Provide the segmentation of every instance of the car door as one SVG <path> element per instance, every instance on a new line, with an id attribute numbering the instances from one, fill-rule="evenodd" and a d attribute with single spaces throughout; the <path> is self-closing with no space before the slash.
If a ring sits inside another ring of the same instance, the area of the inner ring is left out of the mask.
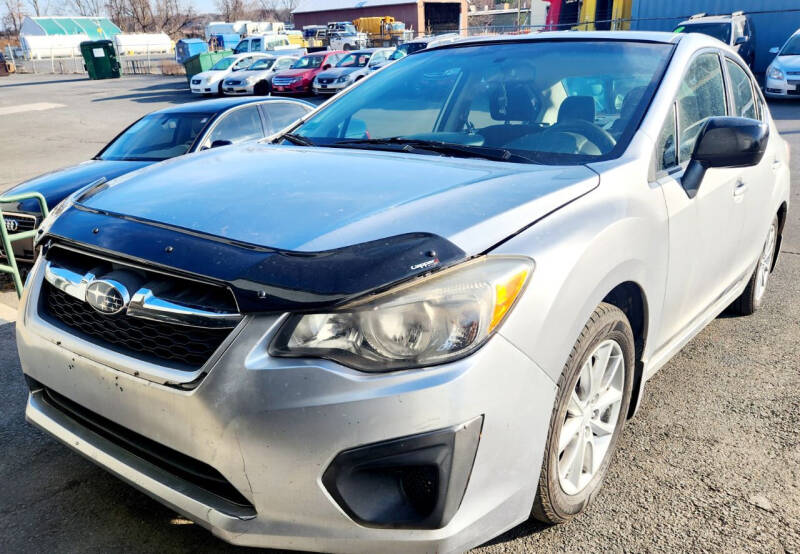
<path id="1" fill-rule="evenodd" d="M 226 112 L 213 124 L 200 144 L 200 150 L 211 148 L 214 143 L 220 141 L 235 144 L 265 138 L 264 130 L 258 106 L 253 104 L 232 109 Z"/>
<path id="2" fill-rule="evenodd" d="M 312 110 L 312 106 L 307 106 L 298 102 L 273 100 L 259 104 L 265 121 L 267 137 L 284 129 Z"/>
<path id="3" fill-rule="evenodd" d="M 662 325 L 662 340 L 666 342 L 679 335 L 734 285 L 741 267 L 742 255 L 739 242 L 743 226 L 743 204 L 736 201 L 736 190 L 742 170 L 729 168 L 708 170 L 695 196 L 691 198 L 682 185 L 682 178 L 694 148 L 698 135 L 708 118 L 727 115 L 727 97 L 721 59 L 718 51 L 704 50 L 695 57 L 685 73 L 671 111 L 672 117 L 665 122 L 656 151 L 657 184 L 663 190 L 669 217 L 669 262 Z"/>
<path id="4" fill-rule="evenodd" d="M 771 218 L 772 207 L 770 203 L 776 182 L 773 166 L 775 162 L 775 141 L 769 140 L 767 150 L 759 165 L 743 168 L 735 201 L 740 203 L 743 210 L 743 228 L 740 244 L 742 251 L 742 270 L 748 269 L 755 261 L 761 251 Z M 728 76 L 732 115 L 766 121 L 766 106 L 761 105 L 757 85 L 737 60 L 726 57 L 725 63 Z"/>

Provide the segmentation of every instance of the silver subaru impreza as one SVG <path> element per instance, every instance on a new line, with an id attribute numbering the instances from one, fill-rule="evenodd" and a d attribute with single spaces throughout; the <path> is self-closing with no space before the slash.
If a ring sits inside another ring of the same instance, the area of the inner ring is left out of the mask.
<path id="1" fill-rule="evenodd" d="M 30 389 L 27 419 L 126 481 L 235 544 L 330 552 L 451 552 L 471 548 L 532 517 L 551 523 L 566 522 L 587 508 L 602 484 L 625 421 L 635 413 L 647 380 L 723 309 L 747 316 L 761 306 L 779 248 L 789 200 L 789 153 L 747 65 L 726 45 L 704 35 L 575 32 L 469 40 L 418 52 L 364 80 L 266 143 L 224 147 L 170 161 L 77 192 L 54 210 L 38 232 L 40 255 L 25 290 L 17 332 L 20 357 Z"/>

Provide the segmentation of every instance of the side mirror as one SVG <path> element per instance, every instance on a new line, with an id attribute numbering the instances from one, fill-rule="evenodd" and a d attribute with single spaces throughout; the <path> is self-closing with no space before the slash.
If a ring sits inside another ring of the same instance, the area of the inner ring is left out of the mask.
<path id="1" fill-rule="evenodd" d="M 735 45 L 739 45 L 743 44 L 749 40 L 749 37 L 747 36 L 740 36 L 735 39 Z"/>
<path id="2" fill-rule="evenodd" d="M 234 144 L 231 141 L 227 140 L 214 140 L 211 145 L 210 148 L 216 148 L 230 145 Z"/>
<path id="3" fill-rule="evenodd" d="M 769 134 L 769 127 L 764 123 L 753 119 L 738 117 L 713 117 L 708 119 L 698 136 L 692 157 L 684 174 L 682 182 L 688 196 L 692 198 L 696 195 L 707 170 L 713 168 L 726 168 L 749 167 L 759 164 L 766 150 Z"/>
<path id="4" fill-rule="evenodd" d="M 773 47 L 769 49 L 769 54 L 777 55 L 779 53 L 780 49 L 780 47 Z"/>
<path id="5" fill-rule="evenodd" d="M 331 68 L 332 67 L 331 64 L 325 64 L 322 66 L 322 70 L 327 70 Z"/>

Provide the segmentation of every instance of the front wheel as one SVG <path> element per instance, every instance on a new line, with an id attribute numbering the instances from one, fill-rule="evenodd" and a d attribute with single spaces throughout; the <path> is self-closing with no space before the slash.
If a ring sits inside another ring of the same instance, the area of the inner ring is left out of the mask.
<path id="1" fill-rule="evenodd" d="M 585 326 L 568 359 L 559 381 L 532 516 L 545 523 L 561 523 L 566 522 L 586 509 L 599 491 L 610 463 L 626 418 L 630 401 L 635 361 L 634 339 L 630 324 L 624 313 L 613 305 L 602 303 L 594 312 Z"/>
<path id="2" fill-rule="evenodd" d="M 752 314 L 762 306 L 775 257 L 778 234 L 778 219 L 776 215 L 772 221 L 759 257 L 757 265 L 743 293 L 730 307 L 735 314 L 746 316 Z"/>
<path id="3" fill-rule="evenodd" d="M 256 83 L 254 87 L 254 95 L 261 96 L 266 96 L 270 94 L 270 88 L 269 84 L 265 81 L 261 81 Z"/>

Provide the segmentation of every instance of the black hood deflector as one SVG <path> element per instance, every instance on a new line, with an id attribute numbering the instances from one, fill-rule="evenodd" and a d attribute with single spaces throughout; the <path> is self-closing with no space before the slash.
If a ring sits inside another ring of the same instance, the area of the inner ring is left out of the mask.
<path id="1" fill-rule="evenodd" d="M 313 252 L 289 251 L 234 241 L 189 230 L 114 214 L 98 212 L 78 205 L 70 208 L 56 220 L 40 243 L 47 245 L 49 241 L 73 245 L 87 251 L 92 251 L 185 275 L 227 285 L 232 291 L 242 313 L 316 310 L 340 305 L 365 294 L 378 291 L 400 282 L 467 260 L 467 254 L 448 240 L 430 233 L 408 233 L 327 251 Z"/>

